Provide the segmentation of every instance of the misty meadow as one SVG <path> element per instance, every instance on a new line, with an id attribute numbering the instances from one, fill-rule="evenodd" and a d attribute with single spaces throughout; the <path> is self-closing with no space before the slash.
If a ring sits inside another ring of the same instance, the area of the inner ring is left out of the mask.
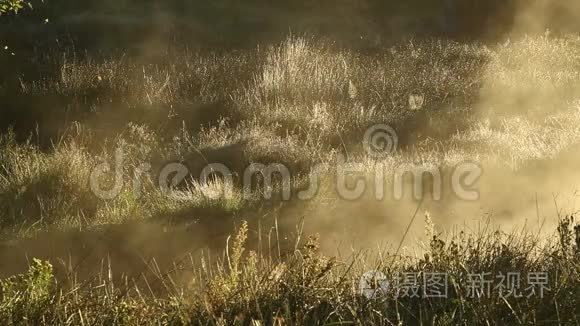
<path id="1" fill-rule="evenodd" d="M 403 2 L 363 0 L 317 1 L 130 1 L 0 0 L 0 322 L 7 325 L 169 325 L 445 325 L 578 324 L 580 309 L 580 230 L 577 203 L 580 180 L 580 6 L 571 1 L 415 1 Z"/>

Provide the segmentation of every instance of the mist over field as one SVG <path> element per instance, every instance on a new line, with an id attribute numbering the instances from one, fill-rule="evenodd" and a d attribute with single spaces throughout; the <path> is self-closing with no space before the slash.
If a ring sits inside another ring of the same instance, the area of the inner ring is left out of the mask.
<path id="1" fill-rule="evenodd" d="M 0 0 L 0 319 L 5 324 L 198 324 L 235 325 L 546 324 L 576 324 L 580 313 L 580 226 L 577 220 L 580 135 L 580 7 L 575 1 L 457 0 L 395 2 L 366 0 L 298 1 L 34 1 L 15 12 L 2 6 L 21 2 Z"/>

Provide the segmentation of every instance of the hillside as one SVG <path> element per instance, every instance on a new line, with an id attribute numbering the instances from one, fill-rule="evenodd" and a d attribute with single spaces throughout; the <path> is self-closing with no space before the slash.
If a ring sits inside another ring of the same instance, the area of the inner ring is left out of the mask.
<path id="1" fill-rule="evenodd" d="M 443 4 L 414 2 L 399 6 L 369 2 L 276 2 L 267 7 L 257 0 L 246 3 L 223 1 L 193 2 L 47 2 L 17 16 L 0 16 L 0 84 L 0 284 L 0 319 L 9 324 L 208 324 L 225 325 L 460 324 L 575 324 L 579 311 L 580 232 L 575 204 L 580 177 L 577 167 L 580 144 L 580 38 L 566 15 L 575 15 L 575 5 L 563 2 L 562 7 L 513 7 L 513 15 L 489 4 L 454 8 L 459 12 L 481 11 L 473 30 L 464 25 L 454 34 L 439 18 L 448 14 Z"/>

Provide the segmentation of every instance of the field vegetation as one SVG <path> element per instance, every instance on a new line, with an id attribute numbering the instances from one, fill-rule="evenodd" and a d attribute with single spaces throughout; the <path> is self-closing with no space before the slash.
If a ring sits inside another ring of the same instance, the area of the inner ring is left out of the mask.
<path id="1" fill-rule="evenodd" d="M 57 44 L 0 48 L 0 237 L 1 277 L 0 319 L 7 324 L 203 324 L 220 325 L 467 324 L 577 324 L 580 312 L 580 226 L 575 218 L 574 199 L 580 177 L 577 167 L 580 138 L 580 37 L 574 34 L 548 32 L 517 37 L 497 37 L 488 42 L 423 34 L 412 37 L 358 37 L 359 41 L 292 32 L 279 40 L 242 46 L 193 46 L 178 42 L 186 33 L 161 46 L 158 34 L 148 45 L 111 51 L 80 50 L 73 39 Z M 334 187 L 336 167 L 342 159 L 360 164 L 354 177 L 376 183 L 377 165 L 389 173 L 403 166 L 436 167 L 445 177 L 460 163 L 475 162 L 484 172 L 478 184 L 479 201 L 468 203 L 444 191 L 442 200 L 412 198 L 375 200 L 369 193 L 354 201 L 341 198 Z M 361 292 L 361 275 L 376 269 L 390 280 L 409 272 L 422 278 L 433 273 L 446 273 L 449 293 L 445 298 L 403 298 L 392 289 L 370 299 Z M 544 273 L 549 277 L 543 294 L 470 296 L 469 275 L 476 273 L 504 274 L 517 272 L 522 278 L 522 290 L 529 274 Z M 364 141 L 367 131 L 378 124 L 391 126 L 396 133 L 396 145 L 381 158 L 368 151 Z M 271 184 L 257 174 L 249 188 L 243 174 L 251 164 L 282 165 L 290 171 L 290 199 L 284 198 L 285 180 L 275 177 Z M 159 174 L 172 162 L 186 165 L 189 175 L 171 186 L 180 196 L 170 197 L 159 183 Z M 203 182 L 198 179 L 207 165 L 220 163 L 232 172 L 232 182 L 219 177 Z M 8 16 L 10 21 L 1 23 L 19 36 L 35 34 L 21 28 L 19 17 Z M 317 179 L 319 191 L 307 201 L 298 195 L 313 183 Z M 23 21 L 33 20 L 50 11 L 44 7 L 24 14 Z M 121 186 L 113 196 L 100 196 L 93 186 L 96 181 L 103 190 Z M 58 33 L 58 22 L 43 33 Z M 421 34 L 415 22 L 409 34 Z M 477 227 L 463 221 L 477 218 Z M 572 192 L 571 204 L 561 203 Z"/>

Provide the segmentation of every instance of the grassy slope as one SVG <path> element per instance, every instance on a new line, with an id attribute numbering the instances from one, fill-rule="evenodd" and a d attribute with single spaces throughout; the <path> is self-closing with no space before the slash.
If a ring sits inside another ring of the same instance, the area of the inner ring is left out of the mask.
<path id="1" fill-rule="evenodd" d="M 400 151 L 385 162 L 393 166 L 418 160 L 446 167 L 468 159 L 516 168 L 537 160 L 551 158 L 577 143 L 579 132 L 576 88 L 580 80 L 573 69 L 580 51 L 576 39 L 529 38 L 497 49 L 439 41 L 403 44 L 376 55 L 363 55 L 299 39 L 290 39 L 279 46 L 265 50 L 216 55 L 189 52 L 170 55 L 165 63 L 145 64 L 111 58 L 105 60 L 56 58 L 58 70 L 37 81 L 23 81 L 10 93 L 5 89 L 4 98 L 9 119 L 22 133 L 3 135 L 1 160 L 3 169 L 1 221 L 4 227 L 22 229 L 58 226 L 88 226 L 161 216 L 170 217 L 172 212 L 198 217 L 209 203 L 198 199 L 178 204 L 167 202 L 154 185 L 144 181 L 141 199 L 131 192 L 134 169 L 142 163 L 152 163 L 151 178 L 167 161 L 178 160 L 186 163 L 194 177 L 206 163 L 223 163 L 240 176 L 250 162 L 286 164 L 299 187 L 315 163 L 332 163 L 335 153 L 343 153 L 368 163 L 361 143 L 365 130 L 378 122 L 391 124 L 398 132 Z M 91 168 L 104 161 L 112 163 L 115 149 L 121 145 L 125 150 L 123 174 L 125 182 L 124 195 L 110 202 L 99 200 L 91 194 L 88 185 Z M 236 199 L 232 202 L 214 203 L 226 214 L 254 207 L 256 202 Z M 408 110 L 408 97 L 416 92 L 427 98 L 424 107 L 417 111 Z M 192 189 L 192 198 L 199 198 L 198 190 Z M 23 142 L 27 130 L 33 137 Z"/>
<path id="2" fill-rule="evenodd" d="M 520 169 L 540 159 L 550 159 L 576 144 L 580 138 L 578 100 L 580 46 L 576 38 L 555 39 L 539 37 L 491 47 L 436 40 L 402 44 L 371 55 L 294 37 L 276 47 L 225 54 L 174 51 L 153 64 L 119 58 L 79 58 L 60 54 L 37 58 L 49 68 L 43 78 L 19 82 L 2 88 L 2 98 L 20 134 L 5 134 L 1 140 L 0 221 L 6 236 L 27 236 L 46 229 L 94 228 L 99 225 L 128 223 L 137 220 L 158 220 L 228 226 L 232 217 L 254 221 L 257 207 L 268 212 L 273 202 L 240 199 L 238 186 L 230 199 L 206 196 L 211 187 L 219 189 L 223 184 L 190 188 L 191 196 L 187 201 L 170 201 L 148 182 L 140 199 L 127 186 L 121 196 L 107 202 L 94 197 L 87 186 L 90 170 L 104 158 L 112 162 L 115 148 L 123 144 L 127 152 L 124 176 L 130 180 L 135 166 L 147 161 L 158 167 L 168 160 L 181 160 L 199 168 L 199 151 L 208 159 L 241 169 L 249 162 L 286 163 L 296 177 L 296 188 L 302 184 L 313 163 L 332 162 L 333 154 L 343 152 L 370 164 L 359 142 L 367 127 L 379 121 L 396 126 L 402 149 L 387 161 L 394 165 L 419 160 L 445 167 L 469 158 L 485 164 Z M 0 314 L 17 322 L 27 320 L 76 324 L 116 322 L 135 323 L 158 321 L 231 323 L 236 320 L 295 323 L 363 322 L 383 324 L 424 321 L 447 324 L 468 320 L 478 323 L 539 323 L 546 320 L 573 322 L 578 314 L 578 248 L 570 221 L 547 244 L 534 236 L 507 236 L 487 231 L 444 239 L 429 233 L 426 258 L 417 259 L 391 252 L 374 264 L 364 257 L 325 258 L 317 249 L 317 241 L 299 242 L 297 253 L 278 257 L 275 246 L 258 246 L 254 254 L 242 255 L 247 231 L 240 231 L 228 256 L 218 263 L 213 260 L 179 265 L 175 274 L 152 271 L 155 286 L 138 277 L 138 286 L 117 285 L 103 271 L 91 286 L 65 279 L 55 287 L 47 266 L 40 266 L 5 288 Z M 469 300 L 461 286 L 455 287 L 452 299 L 439 301 L 395 300 L 365 302 L 357 293 L 358 276 L 372 266 L 392 275 L 399 271 L 447 271 L 457 280 L 474 271 L 547 271 L 553 276 L 550 294 L 545 298 Z M 426 96 L 426 105 L 419 111 L 408 110 L 408 98 L 413 92 Z M 168 277 L 194 280 L 181 292 L 183 281 Z M 21 138 L 36 129 L 28 143 Z M 337 197 L 329 191 L 320 197 Z M 192 273 L 183 272 L 188 268 L 198 268 Z"/>

